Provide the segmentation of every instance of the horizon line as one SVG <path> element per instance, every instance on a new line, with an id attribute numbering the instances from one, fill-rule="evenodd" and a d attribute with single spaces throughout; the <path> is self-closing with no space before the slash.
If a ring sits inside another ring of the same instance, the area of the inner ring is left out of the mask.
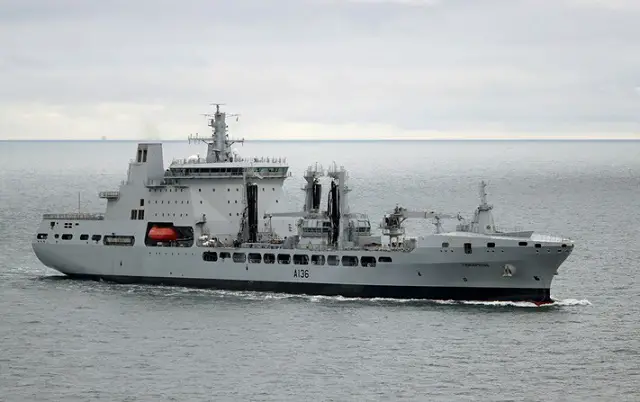
<path id="1" fill-rule="evenodd" d="M 395 139 L 391 138 L 373 139 L 245 139 L 244 142 L 413 142 L 452 142 L 475 141 L 575 141 L 640 141 L 640 137 L 636 138 L 615 137 L 611 138 L 600 137 L 592 138 L 587 137 L 583 138 L 566 138 L 568 137 L 552 138 L 547 137 L 541 138 L 536 138 L 526 137 L 524 138 L 414 138 L 403 138 Z M 188 142 L 188 139 L 146 139 L 142 138 L 136 139 L 44 139 L 18 139 L 10 138 L 8 139 L 0 139 L 0 142 L 140 142 Z"/>

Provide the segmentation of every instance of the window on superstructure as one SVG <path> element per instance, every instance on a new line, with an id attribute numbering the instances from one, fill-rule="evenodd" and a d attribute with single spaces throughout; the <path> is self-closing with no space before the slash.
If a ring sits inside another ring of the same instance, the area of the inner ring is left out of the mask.
<path id="1" fill-rule="evenodd" d="M 105 235 L 103 240 L 103 244 L 109 246 L 133 246 L 135 242 L 134 236 L 116 235 Z"/>
<path id="2" fill-rule="evenodd" d="M 249 253 L 248 256 L 249 263 L 261 263 L 262 258 L 261 254 L 257 253 Z"/>
<path id="3" fill-rule="evenodd" d="M 80 239 L 81 240 L 87 240 L 89 239 L 89 235 L 87 234 L 81 234 Z"/>
<path id="4" fill-rule="evenodd" d="M 343 256 L 342 259 L 342 265 L 345 266 L 357 266 L 358 264 L 358 258 L 355 256 Z"/>
<path id="5" fill-rule="evenodd" d="M 290 264 L 291 258 L 292 257 L 288 254 L 278 254 L 278 258 L 277 259 L 279 264 Z"/>
<path id="6" fill-rule="evenodd" d="M 246 255 L 243 253 L 239 253 L 235 252 L 237 253 L 233 253 L 233 261 L 237 263 L 244 263 L 246 260 Z"/>
<path id="7" fill-rule="evenodd" d="M 93 236 L 92 234 L 91 240 L 94 241 L 100 241 L 102 236 L 98 234 L 94 234 Z"/>
<path id="8" fill-rule="evenodd" d="M 375 257 L 371 256 L 362 256 L 361 259 L 361 265 L 364 267 L 375 267 L 376 265 L 376 261 Z"/>
<path id="9" fill-rule="evenodd" d="M 295 254 L 293 257 L 293 261 L 294 265 L 308 265 L 309 263 L 309 259 L 308 255 L 304 254 Z"/>
<path id="10" fill-rule="evenodd" d="M 220 252 L 220 255 L 219 255 L 221 259 L 231 258 L 231 254 L 228 252 Z"/>
<path id="11" fill-rule="evenodd" d="M 331 266 L 338 266 L 339 264 L 339 260 L 338 256 L 334 255 L 329 255 L 327 258 L 327 264 Z"/>
<path id="12" fill-rule="evenodd" d="M 472 247 L 471 243 L 464 243 L 464 250 L 465 254 L 471 254 L 472 252 Z"/>
<path id="13" fill-rule="evenodd" d="M 519 244 L 517 245 L 522 246 L 526 246 L 529 244 L 526 242 L 519 242 Z"/>
<path id="14" fill-rule="evenodd" d="M 487 248 L 495 248 L 495 244 L 494 242 L 491 242 L 487 243 Z"/>
<path id="15" fill-rule="evenodd" d="M 62 240 L 71 240 L 73 237 L 73 235 L 71 234 L 63 234 L 62 236 Z"/>
<path id="16" fill-rule="evenodd" d="M 263 259 L 265 264 L 274 264 L 275 262 L 275 255 L 270 253 L 267 253 L 265 254 Z"/>
<path id="17" fill-rule="evenodd" d="M 143 151 L 142 162 L 146 162 L 147 160 L 147 151 L 148 153 L 147 149 L 144 149 Z"/>
<path id="18" fill-rule="evenodd" d="M 131 209 L 130 219 L 132 220 L 136 220 L 137 218 L 137 210 L 133 209 L 132 211 Z"/>
<path id="19" fill-rule="evenodd" d="M 217 261 L 218 257 L 216 252 L 208 252 L 208 251 L 203 253 L 203 260 L 209 262 L 213 262 Z"/>
<path id="20" fill-rule="evenodd" d="M 144 210 L 140 209 L 142 210 L 138 210 L 138 220 L 144 220 Z"/>
<path id="21" fill-rule="evenodd" d="M 140 199 L 140 206 L 143 207 L 144 205 L 144 199 Z"/>
<path id="22" fill-rule="evenodd" d="M 42 240 L 47 239 L 48 235 L 47 233 L 38 233 L 37 235 L 37 239 L 41 239 Z"/>
<path id="23" fill-rule="evenodd" d="M 324 265 L 325 263 L 325 256 L 323 255 L 312 255 L 311 258 L 311 264 L 314 265 Z"/>
<path id="24" fill-rule="evenodd" d="M 388 256 L 381 256 L 378 258 L 378 262 L 385 263 L 390 263 L 392 262 L 392 258 Z"/>

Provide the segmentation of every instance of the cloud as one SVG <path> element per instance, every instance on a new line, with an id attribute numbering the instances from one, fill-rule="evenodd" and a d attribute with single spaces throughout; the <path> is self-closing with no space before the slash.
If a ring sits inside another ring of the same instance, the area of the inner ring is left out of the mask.
<path id="1" fill-rule="evenodd" d="M 366 138 L 370 136 L 384 137 L 510 135 L 572 135 L 592 133 L 608 136 L 640 133 L 640 72 L 640 10 L 634 1 L 563 0 L 558 2 L 489 0 L 483 1 L 388 0 L 224 1 L 189 0 L 181 2 L 163 0 L 88 2 L 79 0 L 0 2 L 0 138 L 13 138 L 184 138 L 190 132 L 207 130 L 200 113 L 207 112 L 209 102 L 227 102 L 229 111 L 242 113 L 241 124 L 234 128 L 247 138 L 277 138 L 331 136 Z"/>

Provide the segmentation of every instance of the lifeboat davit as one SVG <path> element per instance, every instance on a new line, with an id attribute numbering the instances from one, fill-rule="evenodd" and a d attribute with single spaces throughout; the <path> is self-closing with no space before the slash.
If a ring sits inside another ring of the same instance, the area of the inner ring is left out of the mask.
<path id="1" fill-rule="evenodd" d="M 149 238 L 155 241 L 174 241 L 178 238 L 177 233 L 173 228 L 169 227 L 161 227 L 153 226 L 150 230 L 148 234 Z"/>

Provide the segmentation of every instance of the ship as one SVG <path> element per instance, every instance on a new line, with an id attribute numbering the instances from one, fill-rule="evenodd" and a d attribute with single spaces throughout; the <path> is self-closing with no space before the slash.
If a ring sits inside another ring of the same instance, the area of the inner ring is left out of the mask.
<path id="1" fill-rule="evenodd" d="M 491 204 L 487 203 L 486 182 L 481 182 L 479 188 L 480 203 L 468 218 L 456 213 L 408 209 L 398 205 L 380 213 L 381 221 L 373 226 L 367 214 L 350 211 L 348 175 L 346 168 L 333 163 L 326 169 L 314 163 L 304 171 L 304 204 L 299 211 L 288 210 L 283 185 L 292 175 L 285 157 L 242 157 L 234 149 L 233 143 L 245 141 L 230 139 L 227 122 L 228 115 L 217 104 L 214 112 L 206 115 L 211 134 L 207 136 L 189 135 L 189 142 L 207 144 L 206 158 L 194 155 L 184 159 L 174 159 L 165 169 L 162 143 L 140 142 L 129 165 L 126 178 L 116 190 L 99 191 L 98 197 L 107 201 L 102 213 L 45 213 L 33 238 L 32 247 L 37 258 L 45 265 L 71 278 L 97 280 L 127 284 L 148 284 L 296 294 L 371 298 L 533 302 L 539 304 L 552 303 L 551 284 L 560 267 L 573 251 L 574 243 L 571 239 L 527 230 L 501 230 L 495 226 Z M 435 226 L 434 231 L 417 235 L 407 235 L 406 221 L 417 219 L 428 220 Z M 443 220 L 454 220 L 455 230 L 444 230 Z"/>

